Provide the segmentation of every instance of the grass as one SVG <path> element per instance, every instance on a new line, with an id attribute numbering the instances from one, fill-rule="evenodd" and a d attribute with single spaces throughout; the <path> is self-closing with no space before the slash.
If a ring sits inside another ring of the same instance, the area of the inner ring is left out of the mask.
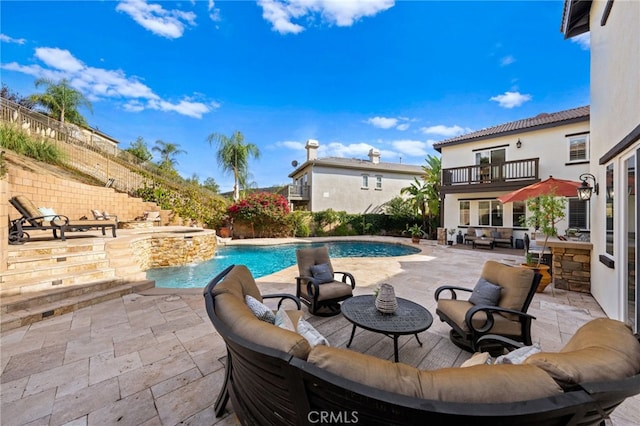
<path id="1" fill-rule="evenodd" d="M 64 153 L 56 146 L 52 143 L 45 140 L 37 140 L 29 135 L 21 129 L 3 123 L 0 127 L 0 146 L 8 149 L 20 154 L 49 164 L 62 165 L 64 158 Z"/>

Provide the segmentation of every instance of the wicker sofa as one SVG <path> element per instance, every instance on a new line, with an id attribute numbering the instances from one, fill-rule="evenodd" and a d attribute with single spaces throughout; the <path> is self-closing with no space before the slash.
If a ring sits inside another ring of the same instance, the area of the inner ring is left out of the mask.
<path id="1" fill-rule="evenodd" d="M 231 266 L 210 281 L 204 291 L 207 312 L 214 326 L 226 343 L 228 356 L 225 382 L 215 406 L 216 416 L 222 415 L 229 397 L 239 421 L 245 425 L 311 425 L 331 418 L 333 423 L 350 423 L 382 425 L 460 424 L 517 425 L 534 425 L 599 424 L 627 397 L 640 393 L 640 341 L 624 323 L 607 319 L 598 319 L 584 325 L 559 353 L 537 353 L 520 365 L 478 365 L 462 368 L 447 368 L 430 371 L 420 370 L 402 363 L 395 363 L 345 349 L 320 345 L 313 347 L 299 334 L 258 319 L 243 301 L 247 294 L 263 300 L 247 267 Z"/>
<path id="2" fill-rule="evenodd" d="M 480 227 L 480 228 L 469 227 L 466 234 L 464 236 L 464 243 L 468 245 L 479 238 L 491 239 L 494 245 L 502 244 L 513 248 L 513 229 L 511 228 Z M 483 235 L 478 235 L 480 233 Z"/>

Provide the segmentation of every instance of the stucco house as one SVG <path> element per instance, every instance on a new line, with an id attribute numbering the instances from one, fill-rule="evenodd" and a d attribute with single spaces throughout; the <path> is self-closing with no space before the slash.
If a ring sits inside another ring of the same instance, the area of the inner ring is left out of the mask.
<path id="1" fill-rule="evenodd" d="M 565 0 L 561 29 L 566 39 L 585 35 L 589 31 L 591 56 L 590 82 L 591 108 L 590 131 L 591 138 L 589 168 L 600 188 L 598 193 L 593 192 L 590 202 L 592 255 L 590 260 L 591 274 L 591 292 L 609 317 L 625 321 L 638 333 L 640 320 L 638 283 L 639 269 L 638 235 L 636 231 L 640 218 L 640 206 L 636 197 L 640 184 L 636 174 L 640 161 L 640 24 L 640 1 L 588 0 Z"/>
<path id="2" fill-rule="evenodd" d="M 287 190 L 287 197 L 293 209 L 316 212 L 331 209 L 353 214 L 380 213 L 384 204 L 400 194 L 401 189 L 410 185 L 417 178 L 424 174 L 421 166 L 396 163 L 381 162 L 380 152 L 375 149 L 369 150 L 369 160 L 331 157 L 318 159 L 317 153 L 320 143 L 316 140 L 308 140 L 306 144 L 307 160 L 287 176 L 293 181 Z"/>
<path id="3" fill-rule="evenodd" d="M 439 142 L 433 146 L 441 155 L 442 162 L 443 226 L 448 229 L 460 229 L 465 234 L 467 228 L 508 228 L 513 230 L 513 244 L 522 239 L 526 230 L 520 224 L 520 217 L 526 213 L 526 202 L 501 203 L 497 197 L 552 176 L 556 178 L 578 181 L 580 175 L 588 170 L 590 154 L 589 105 L 572 109 L 550 113 L 541 113 L 536 116 L 494 126 Z M 569 227 L 589 230 L 590 226 L 588 214 L 587 202 L 579 200 L 577 197 L 568 199 L 565 223 L 557 225 L 561 231 Z"/>

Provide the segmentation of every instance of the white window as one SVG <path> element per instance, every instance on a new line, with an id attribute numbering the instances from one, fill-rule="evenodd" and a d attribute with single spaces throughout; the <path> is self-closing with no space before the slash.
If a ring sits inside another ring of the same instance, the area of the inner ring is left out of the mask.
<path id="1" fill-rule="evenodd" d="M 573 136 L 568 138 L 568 161 L 571 162 L 585 161 L 589 160 L 589 143 L 588 145 L 589 135 L 583 135 Z"/>
<path id="2" fill-rule="evenodd" d="M 381 190 L 382 188 L 382 176 L 376 176 L 376 185 L 375 189 L 377 190 Z"/>
<path id="3" fill-rule="evenodd" d="M 569 228 L 575 228 L 581 230 L 585 230 L 589 229 L 588 218 L 588 201 L 581 200 L 577 198 L 568 198 L 568 222 Z"/>
<path id="4" fill-rule="evenodd" d="M 364 189 L 368 189 L 369 185 L 368 184 L 368 175 L 362 175 L 362 183 L 361 188 Z"/>
<path id="5" fill-rule="evenodd" d="M 467 225 L 467 227 L 470 223 L 470 202 L 468 201 L 461 201 L 459 202 L 460 206 L 460 216 L 459 221 L 460 225 Z"/>
<path id="6" fill-rule="evenodd" d="M 478 224 L 482 226 L 503 226 L 503 208 L 502 203 L 496 200 L 491 200 L 489 201 L 479 201 L 478 206 Z"/>

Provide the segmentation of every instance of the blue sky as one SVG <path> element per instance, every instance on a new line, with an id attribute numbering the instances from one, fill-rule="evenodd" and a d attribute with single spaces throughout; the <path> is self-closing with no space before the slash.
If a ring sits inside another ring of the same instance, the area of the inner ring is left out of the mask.
<path id="1" fill-rule="evenodd" d="M 93 103 L 93 114 L 81 109 L 90 124 L 118 140 L 122 149 L 141 136 L 151 148 L 157 140 L 179 144 L 187 153 L 177 157 L 177 169 L 183 177 L 215 178 L 223 191 L 231 191 L 234 179 L 220 171 L 206 137 L 213 132 L 229 135 L 238 130 L 261 150 L 261 158 L 250 162 L 250 172 L 257 187 L 288 184 L 292 160 L 305 161 L 305 140 L 318 139 L 321 157 L 365 158 L 370 148 L 380 149 L 383 161 L 423 165 L 433 143 L 457 135 L 514 120 L 589 104 L 589 34 L 565 41 L 560 31 L 563 1 L 440 1 L 347 0 L 171 1 L 132 0 L 114 1 L 6 1 L 0 3 L 0 81 L 23 96 L 42 91 L 33 85 L 36 78 L 67 79 Z"/>

